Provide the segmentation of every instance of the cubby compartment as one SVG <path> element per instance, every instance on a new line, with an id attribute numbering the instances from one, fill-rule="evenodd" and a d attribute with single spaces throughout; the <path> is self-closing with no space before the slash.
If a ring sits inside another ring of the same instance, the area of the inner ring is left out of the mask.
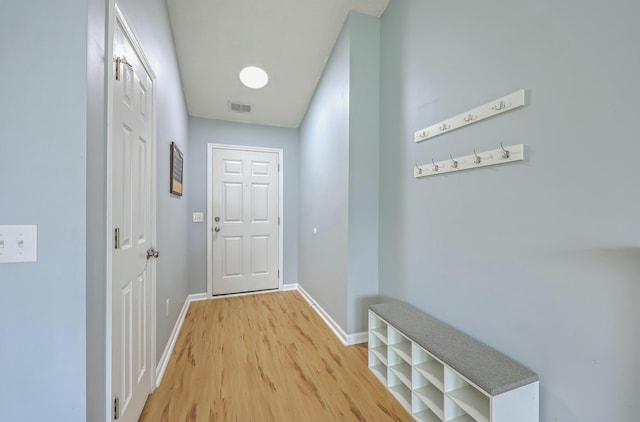
<path id="1" fill-rule="evenodd" d="M 469 382 L 454 370 L 450 368 L 445 368 L 444 376 L 446 401 L 445 399 L 445 416 L 456 419 L 460 417 L 462 421 L 466 420 L 462 416 L 468 416 L 467 420 L 472 420 L 478 422 L 490 422 L 490 415 L 491 398 Z"/>
<path id="2" fill-rule="evenodd" d="M 413 393 L 416 397 L 419 400 L 423 403 L 435 414 L 442 420 L 444 419 L 444 394 L 433 385 L 430 384 L 423 387 L 414 390 Z"/>
<path id="3" fill-rule="evenodd" d="M 478 422 L 470 416 L 461 408 L 449 397 L 445 393 L 444 402 L 444 408 L 445 422 Z"/>
<path id="4" fill-rule="evenodd" d="M 387 373 L 388 369 L 386 364 L 386 360 L 383 362 L 371 349 L 369 352 L 369 368 L 386 387 L 387 383 Z"/>
<path id="5" fill-rule="evenodd" d="M 386 322 L 385 322 L 373 314 L 371 312 L 369 315 L 369 332 L 370 336 L 369 341 L 371 341 L 371 335 L 373 335 L 380 340 L 383 344 L 388 344 L 388 339 L 387 330 L 388 326 Z"/>
<path id="6" fill-rule="evenodd" d="M 388 328 L 388 343 L 391 349 L 401 357 L 409 366 L 412 362 L 412 345 L 411 341 L 397 330 L 390 326 Z"/>
<path id="7" fill-rule="evenodd" d="M 387 347 L 385 346 L 382 346 L 370 349 L 370 353 L 378 359 L 382 364 L 386 365 L 388 364 L 387 355 Z"/>
<path id="8" fill-rule="evenodd" d="M 418 400 L 413 400 L 413 416 L 417 421 L 422 422 L 442 422 L 442 419 L 435 414 L 420 401 Z"/>
<path id="9" fill-rule="evenodd" d="M 472 385 L 466 385 L 466 386 L 447 392 L 447 396 L 452 400 L 467 414 L 473 418 L 477 422 L 490 422 L 490 399 L 483 393 Z"/>
<path id="10" fill-rule="evenodd" d="M 444 392 L 444 365 L 419 346 L 413 343 L 413 350 L 414 366 L 415 370 L 431 384 L 435 386 L 439 391 Z"/>
<path id="11" fill-rule="evenodd" d="M 391 348 L 390 348 L 388 356 L 388 363 L 390 372 L 393 376 L 401 382 L 411 391 L 412 385 L 412 368 L 410 364 L 406 362 L 402 356 L 401 356 Z M 396 383 L 392 381 L 390 376 L 390 381 L 389 385 L 393 385 Z"/>
<path id="12" fill-rule="evenodd" d="M 392 386 L 390 384 L 389 389 L 394 396 L 408 412 L 411 412 L 411 390 L 403 383 L 397 380 L 393 380 L 392 375 L 388 380 L 395 382 L 399 382 Z"/>
<path id="13" fill-rule="evenodd" d="M 375 336 L 370 334 L 369 342 L 368 347 L 369 345 L 369 352 L 379 359 L 383 364 L 387 365 L 387 352 L 388 348 L 387 345 L 382 342 L 379 338 Z"/>

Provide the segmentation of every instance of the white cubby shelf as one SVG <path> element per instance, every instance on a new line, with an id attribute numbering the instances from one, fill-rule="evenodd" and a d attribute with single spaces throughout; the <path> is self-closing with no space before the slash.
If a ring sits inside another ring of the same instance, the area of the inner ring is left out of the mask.
<path id="1" fill-rule="evenodd" d="M 369 368 L 416 421 L 431 422 L 539 422 L 539 380 L 536 374 L 505 355 L 411 306 L 400 301 L 370 306 L 369 315 Z"/>

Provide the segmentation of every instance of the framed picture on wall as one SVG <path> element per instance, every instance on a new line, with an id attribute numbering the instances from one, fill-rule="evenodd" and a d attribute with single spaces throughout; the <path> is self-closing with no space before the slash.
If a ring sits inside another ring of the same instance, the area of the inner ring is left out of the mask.
<path id="1" fill-rule="evenodd" d="M 170 149 L 170 193 L 177 196 L 182 196 L 183 190 L 183 162 L 184 158 L 183 154 L 180 150 L 175 142 L 171 142 Z"/>

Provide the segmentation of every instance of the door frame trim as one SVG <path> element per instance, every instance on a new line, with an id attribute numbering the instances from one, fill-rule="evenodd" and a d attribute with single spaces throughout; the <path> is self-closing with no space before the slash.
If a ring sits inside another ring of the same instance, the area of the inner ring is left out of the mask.
<path id="1" fill-rule="evenodd" d="M 150 244 L 155 245 L 157 241 L 157 137 L 156 128 L 157 106 L 157 94 L 156 89 L 157 79 L 148 59 L 122 13 L 115 0 L 109 0 L 107 15 L 107 33 L 105 57 L 106 97 L 106 131 L 107 135 L 106 150 L 106 257 L 106 353 L 105 357 L 106 365 L 106 383 L 105 390 L 106 398 L 105 421 L 113 420 L 112 407 L 113 399 L 112 370 L 112 349 L 113 345 L 112 332 L 113 307 L 112 292 L 113 239 L 112 232 L 113 220 L 112 209 L 113 201 L 112 170 L 112 160 L 111 151 L 113 136 L 113 88 L 115 75 L 113 58 L 114 48 L 113 44 L 115 27 L 119 23 L 149 76 L 152 82 L 151 98 L 152 104 L 151 159 L 151 167 L 150 172 L 152 176 L 150 197 L 151 201 L 151 227 Z M 156 365 L 156 287 L 157 265 L 154 259 L 150 269 L 150 295 L 148 303 L 150 307 L 150 337 L 149 342 L 151 359 L 148 363 L 149 379 L 151 392 L 155 389 Z"/>
<path id="2" fill-rule="evenodd" d="M 213 230 L 213 221 L 212 210 L 213 206 L 212 189 L 212 153 L 214 149 L 218 149 L 237 150 L 253 152 L 265 152 L 278 153 L 278 160 L 280 168 L 278 176 L 279 180 L 279 212 L 280 223 L 278 227 L 279 237 L 279 257 L 278 268 L 280 275 L 278 282 L 279 284 L 278 290 L 282 290 L 284 283 L 283 258 L 283 232 L 285 217 L 283 204 L 284 192 L 284 174 L 283 149 L 279 148 L 270 148 L 214 143 L 207 143 L 207 228 L 206 232 L 207 240 L 207 297 L 213 297 L 213 287 L 212 278 L 213 272 L 212 253 L 213 245 L 211 233 Z"/>

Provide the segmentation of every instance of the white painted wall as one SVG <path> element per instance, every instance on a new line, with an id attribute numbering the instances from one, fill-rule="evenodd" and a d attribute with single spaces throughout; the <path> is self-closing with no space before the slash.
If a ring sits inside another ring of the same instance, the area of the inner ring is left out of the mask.
<path id="1" fill-rule="evenodd" d="M 640 172 L 636 122 L 640 107 L 640 59 L 635 42 L 640 38 L 639 3 L 617 0 L 610 2 L 518 2 L 490 1 L 465 3 L 416 0 L 392 0 L 382 19 L 382 61 L 380 184 L 380 294 L 407 301 L 522 362 L 540 375 L 541 421 L 588 422 L 638 420 L 640 389 L 640 334 L 640 283 L 640 202 L 636 194 Z M 413 180 L 412 165 L 447 158 L 498 147 L 500 140 L 507 144 L 525 143 L 528 159 L 523 163 Z M 528 107 L 416 145 L 412 141 L 414 131 L 521 88 L 530 90 Z"/>

